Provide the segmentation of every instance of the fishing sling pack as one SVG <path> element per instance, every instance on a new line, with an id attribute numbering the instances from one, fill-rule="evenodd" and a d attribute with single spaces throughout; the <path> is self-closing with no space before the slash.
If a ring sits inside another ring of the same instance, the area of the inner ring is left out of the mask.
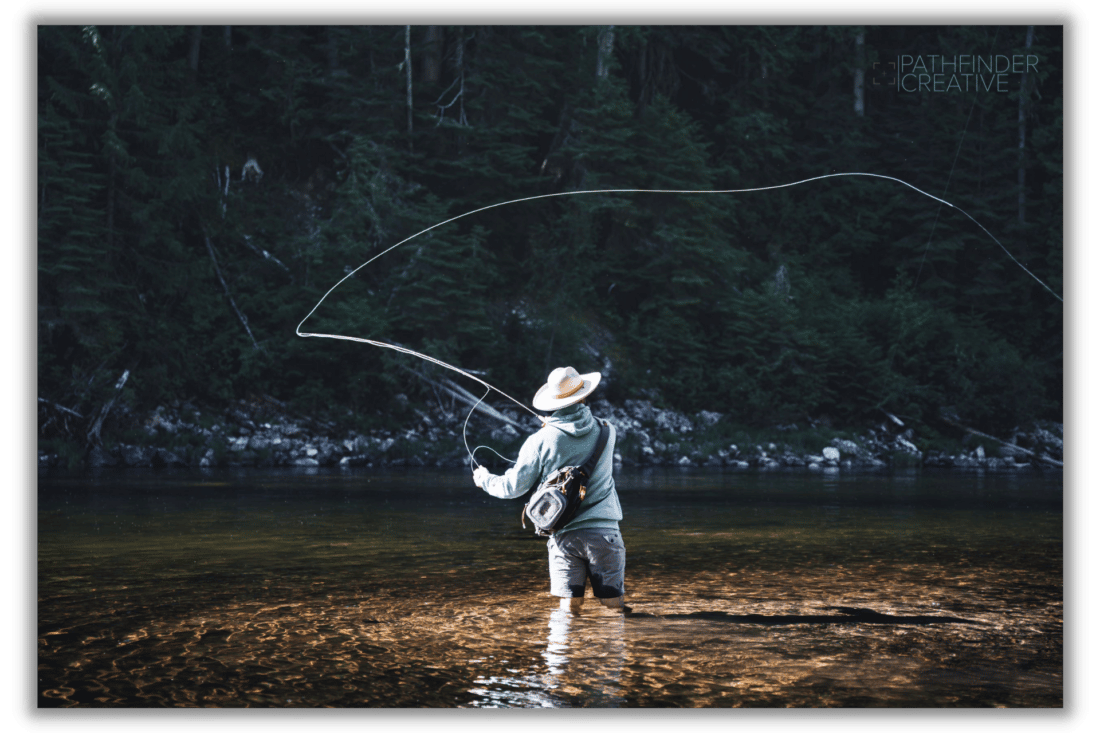
<path id="1" fill-rule="evenodd" d="M 521 513 L 521 523 L 526 529 L 526 518 L 532 519 L 536 534 L 544 537 L 549 536 L 569 522 L 575 514 L 587 491 L 587 484 L 608 440 L 610 429 L 606 422 L 600 421 L 600 435 L 592 452 L 580 466 L 567 466 L 554 471 L 535 491 Z"/>

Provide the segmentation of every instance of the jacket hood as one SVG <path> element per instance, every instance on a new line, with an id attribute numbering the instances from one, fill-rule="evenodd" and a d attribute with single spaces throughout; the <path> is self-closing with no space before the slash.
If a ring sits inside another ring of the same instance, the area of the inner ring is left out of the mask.
<path id="1" fill-rule="evenodd" d="M 579 437 L 586 435 L 597 427 L 597 423 L 588 406 L 584 404 L 578 403 L 552 413 L 546 420 L 547 425 L 552 426 L 572 436 Z"/>

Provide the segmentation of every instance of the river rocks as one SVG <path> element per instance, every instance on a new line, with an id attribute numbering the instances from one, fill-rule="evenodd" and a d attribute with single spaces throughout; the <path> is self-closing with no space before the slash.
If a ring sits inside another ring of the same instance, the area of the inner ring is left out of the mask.
<path id="1" fill-rule="evenodd" d="M 520 426 L 520 430 L 477 413 L 469 418 L 467 441 L 462 441 L 467 410 L 408 403 L 405 425 L 389 429 L 340 431 L 334 423 L 292 414 L 285 404 L 265 398 L 235 403 L 219 415 L 179 403 L 159 407 L 147 415 L 127 414 L 129 434 L 145 434 L 148 443 L 105 444 L 86 451 L 84 463 L 90 467 L 238 466 L 243 467 L 362 467 L 419 466 L 468 467 L 467 446 L 483 445 L 513 458 L 527 433 L 539 427 L 530 415 L 505 407 L 499 410 Z M 626 400 L 618 405 L 595 399 L 592 411 L 616 427 L 615 465 L 703 467 L 722 470 L 821 470 L 880 469 L 889 466 L 939 466 L 971 470 L 1017 471 L 1029 467 L 1058 468 L 1063 454 L 1063 426 L 1051 423 L 1016 430 L 1005 442 L 971 439 L 965 450 L 922 452 L 918 433 L 895 420 L 880 420 L 861 433 L 849 432 L 814 452 L 788 445 L 800 441 L 799 426 L 792 423 L 774 427 L 760 443 L 748 443 L 747 436 L 730 443 L 729 436 L 746 434 L 732 427 L 724 414 L 705 410 L 689 415 L 657 407 L 650 400 Z M 508 466 L 488 451 L 479 450 L 476 458 L 498 472 Z M 38 464 L 44 468 L 59 465 L 57 452 L 41 451 Z"/>
<path id="2" fill-rule="evenodd" d="M 855 456 L 862 457 L 868 452 L 852 441 L 838 438 L 834 438 L 831 445 L 838 450 L 842 456 Z"/>
<path id="3" fill-rule="evenodd" d="M 703 425 L 708 427 L 712 427 L 720 421 L 723 416 L 721 413 L 703 410 L 696 416 L 696 420 Z"/>
<path id="4" fill-rule="evenodd" d="M 128 445 L 120 445 L 120 455 L 123 465 L 137 467 L 152 466 L 155 449 L 146 446 Z"/>
<path id="5" fill-rule="evenodd" d="M 641 427 L 642 423 L 654 421 L 654 409 L 652 405 L 649 401 L 635 400 L 625 400 L 624 405 L 624 411 L 628 414 L 633 416 L 633 419 L 639 421 L 636 427 Z"/>
<path id="6" fill-rule="evenodd" d="M 153 465 L 159 467 L 184 466 L 188 464 L 177 452 L 164 448 L 159 448 L 155 450 L 153 457 Z"/>
<path id="7" fill-rule="evenodd" d="M 92 468 L 114 467 L 120 464 L 119 457 L 100 446 L 93 446 L 89 451 L 85 460 L 88 466 Z"/>
<path id="8" fill-rule="evenodd" d="M 491 431 L 490 436 L 495 442 L 505 442 L 519 437 L 519 433 L 513 426 L 506 424 Z"/>
<path id="9" fill-rule="evenodd" d="M 914 444 L 908 441 L 905 437 L 897 436 L 894 441 L 894 445 L 899 449 L 909 454 L 920 457 L 921 451 Z"/>
<path id="10" fill-rule="evenodd" d="M 248 450 L 255 451 L 271 450 L 276 440 L 281 444 L 283 439 L 279 435 L 273 436 L 261 434 L 255 434 L 248 438 L 237 439 L 244 442 Z"/>
<path id="11" fill-rule="evenodd" d="M 170 434 L 174 434 L 178 429 L 176 424 L 164 418 L 165 408 L 160 405 L 146 421 L 144 427 L 145 432 L 150 435 L 155 435 L 159 432 L 164 432 Z"/>
<path id="12" fill-rule="evenodd" d="M 248 429 L 250 431 L 255 428 L 255 424 L 242 405 L 237 407 L 231 408 L 228 413 L 228 418 L 241 427 Z"/>
<path id="13" fill-rule="evenodd" d="M 690 420 L 684 415 L 666 410 L 657 410 L 655 413 L 655 426 L 657 430 L 675 433 L 687 433 L 692 432 L 694 428 Z"/>

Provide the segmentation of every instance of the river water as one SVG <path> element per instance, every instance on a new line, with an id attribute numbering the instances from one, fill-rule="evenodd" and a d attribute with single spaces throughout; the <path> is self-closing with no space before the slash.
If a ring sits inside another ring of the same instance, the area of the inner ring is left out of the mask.
<path id="1" fill-rule="evenodd" d="M 463 471 L 236 470 L 232 471 L 126 471 L 88 477 L 38 476 L 38 706 L 485 707 L 1060 707 L 1063 703 L 1063 506 L 1061 473 L 833 473 L 682 470 L 622 471 L 616 478 L 625 514 L 628 617 L 603 609 L 590 598 L 578 616 L 559 611 L 548 595 L 545 543 L 520 527 L 521 501 L 498 501 L 477 490 Z"/>

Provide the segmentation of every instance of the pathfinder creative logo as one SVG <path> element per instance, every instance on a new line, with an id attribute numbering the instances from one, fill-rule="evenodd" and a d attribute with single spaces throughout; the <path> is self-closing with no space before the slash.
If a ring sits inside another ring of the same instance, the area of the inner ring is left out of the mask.
<path id="1" fill-rule="evenodd" d="M 956 55 L 950 56 L 933 54 L 925 56 L 899 55 L 894 62 L 874 62 L 872 78 L 875 85 L 891 84 L 900 92 L 966 92 L 970 91 L 1009 92 L 1009 76 L 1037 71 L 1039 57 L 1035 55 Z"/>

